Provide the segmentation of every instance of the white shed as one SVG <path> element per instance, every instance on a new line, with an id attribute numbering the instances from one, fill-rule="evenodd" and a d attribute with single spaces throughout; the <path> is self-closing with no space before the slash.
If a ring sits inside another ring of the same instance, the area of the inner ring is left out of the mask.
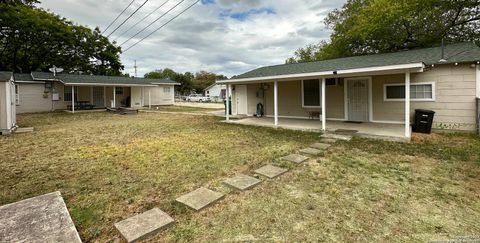
<path id="1" fill-rule="evenodd" d="M 220 102 L 224 100 L 225 99 L 226 91 L 226 85 L 224 84 L 219 84 L 215 83 L 211 85 L 204 89 L 205 95 L 206 97 L 210 97 L 213 102 Z"/>
<path id="2" fill-rule="evenodd" d="M 10 134 L 16 127 L 16 117 L 15 104 L 16 100 L 15 85 L 14 80 L 13 73 L 9 72 L 0 72 L 0 135 L 6 134 Z"/>

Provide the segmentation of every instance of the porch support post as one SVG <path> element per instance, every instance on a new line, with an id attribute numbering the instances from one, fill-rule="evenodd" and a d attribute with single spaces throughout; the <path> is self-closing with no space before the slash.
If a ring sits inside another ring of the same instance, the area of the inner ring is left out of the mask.
<path id="1" fill-rule="evenodd" d="M 277 126 L 278 126 L 278 81 L 274 81 L 274 125 Z"/>
<path id="2" fill-rule="evenodd" d="M 72 107 L 72 113 L 76 112 L 75 111 L 75 95 L 74 86 L 72 86 L 71 89 L 71 95 L 72 93 L 71 98 L 71 99 L 72 105 L 71 103 Z"/>
<path id="3" fill-rule="evenodd" d="M 112 108 L 116 108 L 116 86 L 113 86 L 113 101 Z"/>
<path id="4" fill-rule="evenodd" d="M 322 130 L 325 131 L 326 131 L 326 79 L 324 78 L 322 78 L 321 93 L 321 112 Z"/>
<path id="5" fill-rule="evenodd" d="M 406 71 L 405 76 L 405 137 L 410 138 L 411 134 L 410 133 L 410 71 Z"/>
<path id="6" fill-rule="evenodd" d="M 229 121 L 229 114 L 230 112 L 229 107 L 229 103 L 230 89 L 230 85 L 228 84 L 226 84 L 226 99 L 225 97 L 226 101 L 225 105 L 226 117 L 226 121 Z"/>
<path id="7" fill-rule="evenodd" d="M 151 90 L 150 88 L 148 93 L 149 105 L 149 109 L 151 109 Z"/>

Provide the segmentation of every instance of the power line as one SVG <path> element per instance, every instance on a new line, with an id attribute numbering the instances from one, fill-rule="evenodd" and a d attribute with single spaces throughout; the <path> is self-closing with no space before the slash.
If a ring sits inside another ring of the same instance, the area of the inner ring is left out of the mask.
<path id="1" fill-rule="evenodd" d="M 121 44 L 118 46 L 121 46 L 128 42 L 129 41 L 137 36 L 148 28 L 159 20 L 174 9 L 183 2 L 186 0 L 182 0 L 179 2 L 163 14 L 148 25 L 141 30 L 139 31 L 134 35 L 125 41 Z"/>
<path id="2" fill-rule="evenodd" d="M 171 0 L 167 0 L 143 18 L 132 26 L 122 33 L 116 37 L 114 41 L 115 41 L 122 36 L 134 28 L 139 24 L 141 23 L 150 16 L 157 11 L 167 3 Z"/>
<path id="3" fill-rule="evenodd" d="M 143 38 L 134 44 L 127 48 L 124 52 L 125 52 L 132 48 L 155 33 L 156 32 L 161 29 L 168 24 L 174 20 L 182 14 L 191 8 L 196 4 L 202 0 L 198 0 L 196 1 L 188 7 L 175 16 L 171 19 L 158 28 L 156 29 L 148 35 Z"/>
<path id="4" fill-rule="evenodd" d="M 107 34 L 107 38 L 109 37 L 116 31 L 124 24 L 136 13 L 150 0 L 145 0 L 141 6 L 140 6 L 131 14 L 116 28 L 108 35 Z"/>
<path id="5" fill-rule="evenodd" d="M 105 33 L 118 19 L 133 3 L 136 0 L 132 0 L 128 6 L 112 21 L 102 33 Z"/>

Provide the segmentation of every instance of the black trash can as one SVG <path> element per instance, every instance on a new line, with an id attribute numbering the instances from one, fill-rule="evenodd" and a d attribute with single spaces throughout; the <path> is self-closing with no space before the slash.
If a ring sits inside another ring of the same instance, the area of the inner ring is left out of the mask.
<path id="1" fill-rule="evenodd" d="M 417 109 L 415 111 L 415 121 L 413 127 L 413 132 L 430 134 L 431 132 L 432 125 L 435 112 L 431 110 Z"/>
<path id="2" fill-rule="evenodd" d="M 232 115 L 232 107 L 231 98 L 228 99 L 229 103 L 228 101 L 229 105 L 229 115 Z M 224 99 L 224 103 L 225 113 L 226 115 L 226 111 L 227 99 Z"/>

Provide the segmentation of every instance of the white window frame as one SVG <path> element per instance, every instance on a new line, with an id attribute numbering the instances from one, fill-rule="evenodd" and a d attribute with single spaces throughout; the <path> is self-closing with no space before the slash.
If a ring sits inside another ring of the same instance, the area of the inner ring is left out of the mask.
<path id="1" fill-rule="evenodd" d="M 20 97 L 19 84 L 16 84 L 14 85 L 15 89 L 15 105 L 19 106 L 20 104 Z"/>
<path id="2" fill-rule="evenodd" d="M 431 85 L 432 87 L 432 98 L 412 98 L 411 96 L 410 100 L 416 102 L 431 102 L 436 100 L 436 93 L 435 82 L 416 82 L 410 84 L 410 87 L 417 85 Z M 387 98 L 387 87 L 392 86 L 405 86 L 405 83 L 387 83 L 389 84 L 384 84 L 383 91 L 384 101 L 387 102 L 394 102 L 405 101 L 405 99 L 404 98 L 398 99 L 391 99 Z"/>
<path id="3" fill-rule="evenodd" d="M 171 92 L 171 87 L 163 87 L 163 93 L 170 94 Z"/>
<path id="4" fill-rule="evenodd" d="M 302 108 L 321 108 L 322 106 L 321 102 L 322 98 L 321 96 L 322 94 L 322 80 L 320 79 L 318 79 L 319 85 L 319 106 L 305 106 L 304 101 L 304 81 L 306 80 L 301 80 L 301 92 L 302 104 Z M 315 79 L 306 79 L 309 80 L 317 80 Z"/>

